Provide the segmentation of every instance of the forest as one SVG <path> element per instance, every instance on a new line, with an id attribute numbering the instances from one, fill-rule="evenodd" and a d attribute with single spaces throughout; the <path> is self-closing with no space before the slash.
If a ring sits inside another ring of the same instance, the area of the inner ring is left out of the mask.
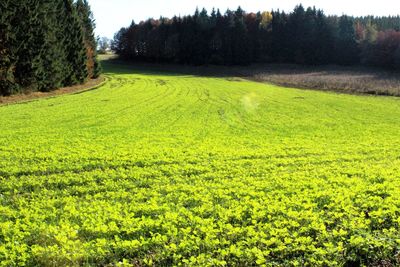
<path id="1" fill-rule="evenodd" d="M 239 7 L 236 11 L 227 10 L 225 14 L 221 14 L 220 10 L 213 9 L 210 15 L 205 9 L 196 9 L 194 15 L 180 17 L 152 19 L 137 24 L 133 22 L 129 27 L 122 28 L 115 36 L 112 46 L 114 51 L 123 58 L 132 61 L 157 62 L 168 62 L 199 65 L 209 64 L 224 65 L 245 65 L 253 63 L 291 63 L 307 65 L 322 65 L 326 64 L 375 66 L 387 69 L 400 69 L 400 17 L 376 17 L 327 16 L 319 9 L 298 5 L 290 14 L 280 11 L 247 13 Z"/>
<path id="2" fill-rule="evenodd" d="M 94 34 L 94 19 L 87 0 L 46 0 L 42 1 L 32 0 L 1 0 L 0 6 L 0 95 L 10 95 L 15 93 L 40 91 L 44 92 L 59 88 L 84 83 L 87 79 L 99 77 L 100 72 L 100 66 L 97 60 L 97 46 Z"/>
<path id="3" fill-rule="evenodd" d="M 161 4 L 183 8 L 182 0 L 158 0 L 159 6 L 152 1 L 126 0 L 0 0 L 0 267 L 144 267 L 148 266 L 225 267 L 257 266 L 264 267 L 400 267 L 400 46 L 400 17 L 372 17 L 328 16 L 321 10 L 299 6 L 289 13 L 280 11 L 248 13 L 241 9 L 226 12 L 198 10 L 191 16 L 152 19 L 120 29 L 111 46 L 120 57 L 108 52 L 106 39 L 97 40 L 94 34 L 95 23 L 92 12 L 96 15 L 99 29 L 109 20 L 112 28 L 121 17 L 129 24 L 132 11 L 147 15 L 162 11 Z M 376 2 L 390 13 L 394 6 Z M 351 10 L 350 3 L 339 8 Z"/>

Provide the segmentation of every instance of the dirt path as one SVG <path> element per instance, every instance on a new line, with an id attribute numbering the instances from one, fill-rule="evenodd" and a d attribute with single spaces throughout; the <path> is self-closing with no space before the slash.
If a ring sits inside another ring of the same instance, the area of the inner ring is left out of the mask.
<path id="1" fill-rule="evenodd" d="M 20 94 L 9 96 L 0 96 L 0 106 L 5 105 L 34 100 L 40 98 L 45 98 L 68 94 L 94 89 L 102 85 L 107 79 L 103 76 L 98 77 L 100 78 L 90 80 L 84 84 L 61 88 L 50 92 L 33 92 L 24 94 Z"/>

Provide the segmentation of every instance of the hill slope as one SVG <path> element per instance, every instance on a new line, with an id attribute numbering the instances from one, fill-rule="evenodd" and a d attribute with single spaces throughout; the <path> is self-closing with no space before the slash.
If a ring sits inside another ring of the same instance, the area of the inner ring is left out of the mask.
<path id="1" fill-rule="evenodd" d="M 243 265 L 327 266 L 396 263 L 396 253 L 400 247 L 400 136 L 400 101 L 394 98 L 345 95 L 283 88 L 232 78 L 215 78 L 139 72 L 124 66 L 105 64 L 109 82 L 99 89 L 83 93 L 0 107 L 0 260 L 2 266 L 64 266 L 121 264 L 121 266 L 164 265 L 222 266 Z"/>

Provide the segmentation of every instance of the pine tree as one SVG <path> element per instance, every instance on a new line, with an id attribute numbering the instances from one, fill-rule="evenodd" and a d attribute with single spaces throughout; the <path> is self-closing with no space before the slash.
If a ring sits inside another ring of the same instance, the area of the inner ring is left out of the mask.
<path id="1" fill-rule="evenodd" d="M 78 0 L 76 3 L 76 8 L 84 34 L 84 42 L 86 50 L 87 64 L 87 69 L 89 78 L 97 78 L 100 74 L 101 70 L 100 65 L 97 59 L 97 42 L 94 33 L 95 25 L 92 12 L 87 0 Z"/>
<path id="2" fill-rule="evenodd" d="M 396 27 L 396 18 L 400 24 L 400 17 L 392 18 L 378 18 L 370 17 L 362 18 L 327 16 L 320 10 L 313 8 L 304 9 L 303 5 L 298 5 L 293 12 L 287 14 L 279 11 L 246 14 L 240 7 L 234 12 L 227 10 L 224 16 L 213 8 L 210 17 L 205 9 L 196 9 L 194 15 L 181 18 L 152 20 L 122 29 L 115 37 L 113 44 L 113 49 L 124 58 L 133 60 L 177 62 L 187 64 L 245 64 L 255 62 L 270 62 L 312 64 L 358 64 L 360 59 L 359 36 L 363 35 L 360 30 L 367 19 L 382 27 Z M 381 45 L 381 51 L 390 51 L 392 59 L 399 56 L 393 51 L 395 42 L 389 42 L 388 38 L 394 38 L 396 34 L 390 34 Z M 357 20 L 357 35 L 354 25 Z M 375 45 L 371 45 L 372 50 L 376 49 Z"/>
<path id="3" fill-rule="evenodd" d="M 267 29 L 264 31 L 262 27 L 260 27 L 261 23 L 261 13 L 251 13 L 245 15 L 244 19 L 247 31 L 248 41 L 247 47 L 248 51 L 248 62 L 257 62 L 261 61 L 261 34 L 269 35 L 267 33 Z"/>
<path id="4" fill-rule="evenodd" d="M 41 75 L 42 69 L 40 54 L 42 43 L 40 34 L 42 33 L 40 29 L 42 25 L 37 13 L 40 10 L 39 1 L 33 0 L 21 0 L 16 3 L 16 8 L 14 11 L 25 15 L 17 19 L 12 20 L 12 27 L 15 32 L 16 39 L 16 43 L 12 44 L 12 48 L 15 52 L 17 59 L 15 66 L 15 78 L 19 85 L 26 90 L 33 91 L 37 91 L 37 79 L 36 75 Z"/>
<path id="5" fill-rule="evenodd" d="M 41 20 L 43 23 L 42 29 L 43 33 L 42 39 L 41 60 L 44 71 L 42 76 L 40 78 L 39 86 L 38 90 L 43 91 L 49 91 L 63 86 L 63 81 L 65 73 L 65 62 L 66 54 L 63 46 L 64 42 L 64 38 L 60 31 L 62 29 L 59 18 L 59 12 L 63 2 L 62 0 L 42 0 L 39 15 Z"/>
<path id="6" fill-rule="evenodd" d="M 210 58 L 209 60 L 211 64 L 221 65 L 224 64 L 223 51 L 223 33 L 224 19 L 219 9 L 217 11 L 213 10 L 211 18 L 211 22 L 213 26 L 213 29 L 212 36 L 210 36 L 209 46 L 210 50 Z"/>
<path id="7" fill-rule="evenodd" d="M 225 65 L 230 65 L 234 64 L 233 59 L 233 29 L 235 25 L 234 18 L 234 13 L 230 10 L 228 9 L 225 14 L 221 28 L 222 36 L 222 49 L 221 47 L 222 53 L 223 61 Z"/>
<path id="8" fill-rule="evenodd" d="M 357 64 L 360 61 L 359 56 L 360 52 L 358 48 L 358 45 L 356 41 L 356 36 L 354 27 L 354 23 L 353 19 L 345 15 L 340 17 L 338 27 L 338 36 L 336 40 L 336 50 L 335 48 L 336 61 L 338 64 L 347 65 Z"/>
<path id="9" fill-rule="evenodd" d="M 271 35 L 270 48 L 269 46 L 270 51 L 266 52 L 271 56 L 271 61 L 276 62 L 282 63 L 283 62 L 288 62 L 292 58 L 289 52 L 290 47 L 289 46 L 290 42 L 288 42 L 289 29 L 288 25 L 288 19 L 286 13 L 278 11 L 272 12 L 272 17 L 271 28 L 272 30 Z"/>
<path id="10" fill-rule="evenodd" d="M 233 55 L 232 62 L 234 64 L 246 64 L 250 62 L 249 53 L 248 33 L 246 25 L 244 21 L 244 11 L 239 7 L 234 15 L 234 22 L 233 26 L 231 30 L 232 38 L 232 57 Z"/>
<path id="11" fill-rule="evenodd" d="M 172 20 L 168 26 L 168 32 L 165 43 L 165 49 L 164 53 L 165 59 L 168 62 L 173 62 L 178 63 L 179 48 L 180 28 L 180 18 L 179 18 L 175 16 Z"/>
<path id="12" fill-rule="evenodd" d="M 0 4 L 0 95 L 14 94 L 18 91 L 48 91 L 62 86 L 82 83 L 88 76 L 87 66 L 89 61 L 86 53 L 84 36 L 89 36 L 84 29 L 82 21 L 87 21 L 87 27 L 91 33 L 91 44 L 95 51 L 96 44 L 94 40 L 93 29 L 89 27 L 93 22 L 90 11 L 86 1 L 81 2 L 85 12 L 81 12 L 81 21 L 78 15 L 77 8 L 72 0 L 2 0 Z M 98 74 L 98 61 L 94 62 L 95 57 L 92 57 L 93 75 Z"/>
<path id="13" fill-rule="evenodd" d="M 288 30 L 291 40 L 292 41 L 288 42 L 289 48 L 288 53 L 289 51 L 289 57 L 293 63 L 303 64 L 306 63 L 306 60 L 304 48 L 306 41 L 309 36 L 307 36 L 306 27 L 306 12 L 303 6 L 301 4 L 298 6 L 296 6 L 292 14 L 290 14 L 288 25 Z"/>
<path id="14" fill-rule="evenodd" d="M 65 86 L 71 85 L 79 83 L 83 83 L 88 77 L 87 64 L 87 58 L 86 49 L 84 43 L 84 34 L 82 30 L 81 24 L 75 6 L 71 0 L 64 0 L 64 8 L 62 16 L 64 18 L 63 25 L 63 32 L 66 37 L 64 40 L 64 47 L 67 52 L 66 57 L 66 64 L 68 64 L 68 67 L 64 81 Z"/>
<path id="15" fill-rule="evenodd" d="M 320 44 L 319 38 L 316 31 L 317 12 L 315 7 L 313 8 L 307 8 L 304 16 L 303 27 L 302 26 L 303 32 L 303 37 L 300 43 L 301 56 L 302 55 L 304 60 L 297 63 L 305 64 L 314 65 L 318 63 L 317 55 L 315 52 L 318 48 Z"/>
<path id="16" fill-rule="evenodd" d="M 127 58 L 126 51 L 126 38 L 128 30 L 129 29 L 122 27 L 114 36 L 114 38 L 112 42 L 111 43 L 111 48 L 112 50 L 123 58 Z M 132 42 L 135 40 L 131 40 Z"/>
<path id="17" fill-rule="evenodd" d="M 12 29 L 12 21 L 14 20 L 16 12 L 15 13 L 16 8 L 12 0 L 5 0 L 0 2 L 0 66 L 0 95 L 9 95 L 15 93 L 18 89 L 18 84 L 17 84 L 14 76 L 15 74 L 15 60 L 16 62 L 15 47 L 16 42 L 15 39 L 15 33 Z"/>
<path id="18" fill-rule="evenodd" d="M 206 9 L 203 8 L 199 14 L 195 18 L 195 34 L 194 41 L 195 39 L 194 46 L 195 56 L 194 60 L 195 64 L 201 65 L 204 64 L 208 64 L 210 60 L 210 53 L 209 44 L 208 40 L 210 39 L 212 35 L 211 31 L 212 27 L 210 18 Z"/>
<path id="19" fill-rule="evenodd" d="M 314 43 L 316 44 L 314 53 L 315 55 L 315 64 L 328 64 L 332 62 L 334 47 L 334 41 L 333 30 L 330 26 L 325 15 L 322 10 L 318 10 L 316 19 L 315 32 L 315 36 Z"/>

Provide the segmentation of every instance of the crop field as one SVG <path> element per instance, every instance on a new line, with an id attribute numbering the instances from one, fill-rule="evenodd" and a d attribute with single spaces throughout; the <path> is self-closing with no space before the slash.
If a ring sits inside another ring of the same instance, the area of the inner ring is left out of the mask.
<path id="1" fill-rule="evenodd" d="M 285 88 L 233 78 L 204 77 L 138 70 L 124 65 L 104 63 L 108 83 L 95 90 L 16 104 L 0 106 L 0 266 L 398 266 L 400 261 L 400 98 L 360 96 Z"/>

